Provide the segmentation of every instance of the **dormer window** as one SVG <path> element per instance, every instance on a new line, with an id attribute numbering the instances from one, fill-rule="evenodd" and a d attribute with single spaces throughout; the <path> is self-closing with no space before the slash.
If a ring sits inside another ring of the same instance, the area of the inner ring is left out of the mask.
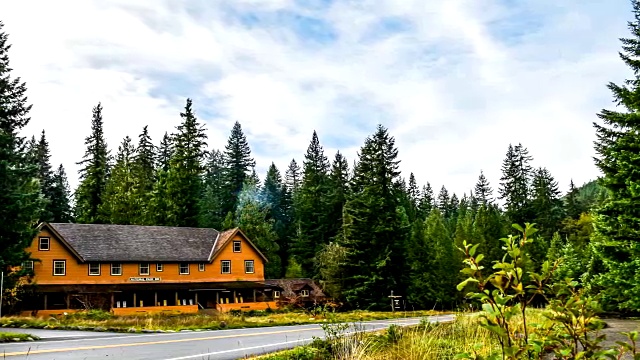
<path id="1" fill-rule="evenodd" d="M 309 290 L 308 290 L 304 289 L 306 290 L 301 290 L 301 294 L 300 292 L 301 297 L 309 297 Z"/>
<path id="2" fill-rule="evenodd" d="M 233 241 L 233 252 L 241 252 L 241 241 Z"/>

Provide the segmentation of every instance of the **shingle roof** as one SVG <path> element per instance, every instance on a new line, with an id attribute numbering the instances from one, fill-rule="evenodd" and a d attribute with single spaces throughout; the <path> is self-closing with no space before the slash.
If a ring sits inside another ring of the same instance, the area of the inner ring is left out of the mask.
<path id="1" fill-rule="evenodd" d="M 125 225 L 51 223 L 47 225 L 58 235 L 85 261 L 122 262 L 180 262 L 206 262 L 210 260 L 210 256 L 214 253 L 213 248 L 220 233 L 216 229 L 202 228 L 151 226 Z"/>

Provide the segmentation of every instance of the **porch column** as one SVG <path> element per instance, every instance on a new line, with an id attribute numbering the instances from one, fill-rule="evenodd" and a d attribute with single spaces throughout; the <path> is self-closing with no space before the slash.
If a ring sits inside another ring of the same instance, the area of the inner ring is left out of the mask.
<path id="1" fill-rule="evenodd" d="M 110 306 L 113 310 L 115 303 L 114 294 L 112 291 L 110 298 Z"/>
<path id="2" fill-rule="evenodd" d="M 158 306 L 158 300 L 157 291 L 154 291 L 154 306 Z"/>
<path id="3" fill-rule="evenodd" d="M 215 292 L 216 296 L 216 308 L 219 303 L 219 292 L 217 291 Z"/>
<path id="4" fill-rule="evenodd" d="M 48 296 L 45 292 L 44 297 L 44 310 L 47 310 Z"/>
<path id="5" fill-rule="evenodd" d="M 67 292 L 65 295 L 65 301 L 67 310 L 68 309 L 70 308 L 70 296 Z"/>
<path id="6" fill-rule="evenodd" d="M 178 292 L 176 290 L 175 295 L 175 305 L 180 305 Z"/>
<path id="7" fill-rule="evenodd" d="M 137 296 L 135 292 L 133 294 L 133 307 L 137 307 Z"/>
<path id="8" fill-rule="evenodd" d="M 253 302 L 257 302 L 256 291 L 256 289 L 253 289 Z"/>
<path id="9" fill-rule="evenodd" d="M 198 306 L 198 293 L 196 290 L 194 293 L 194 297 L 195 305 Z"/>
<path id="10" fill-rule="evenodd" d="M 233 303 L 237 303 L 236 292 L 237 291 L 233 290 L 233 297 L 232 301 Z"/>

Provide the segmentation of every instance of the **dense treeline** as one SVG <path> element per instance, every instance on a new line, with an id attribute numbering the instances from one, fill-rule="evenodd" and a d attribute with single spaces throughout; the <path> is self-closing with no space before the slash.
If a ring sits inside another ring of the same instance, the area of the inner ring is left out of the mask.
<path id="1" fill-rule="evenodd" d="M 594 293 L 598 293 L 610 309 L 627 311 L 640 307 L 639 267 L 640 259 L 640 127 L 637 114 L 640 110 L 640 74 L 623 85 L 609 84 L 617 102 L 624 106 L 628 112 L 601 111 L 602 124 L 595 124 L 598 136 L 596 163 L 605 177 L 578 187 L 572 181 L 564 192 L 547 168 L 533 166 L 533 157 L 522 143 L 507 145 L 500 180 L 492 183 L 481 170 L 469 193 L 454 194 L 445 187 L 434 189 L 426 179 L 416 179 L 413 173 L 401 175 L 399 152 L 392 135 L 381 125 L 364 141 L 356 159 L 347 159 L 338 151 L 331 159 L 325 152 L 319 135 L 314 131 L 303 159 L 293 159 L 285 170 L 271 164 L 263 180 L 258 177 L 248 141 L 239 122 L 234 124 L 224 149 L 209 149 L 207 137 L 190 98 L 186 100 L 180 125 L 159 139 L 151 139 L 145 126 L 136 139 L 126 136 L 113 154 L 105 139 L 101 103 L 94 106 L 84 157 L 78 162 L 80 183 L 73 193 L 73 206 L 63 166 L 53 171 L 45 132 L 29 142 L 18 133 L 29 122 L 25 84 L 10 76 L 7 35 L 0 31 L 0 219 L 0 266 L 6 269 L 29 258 L 23 249 L 29 242 L 39 221 L 209 227 L 225 230 L 239 225 L 267 256 L 266 277 L 311 277 L 320 280 L 328 293 L 351 308 L 386 308 L 391 290 L 402 296 L 409 308 L 454 307 L 463 300 L 454 285 L 460 280 L 461 254 L 457 249 L 464 240 L 477 244 L 487 263 L 502 255 L 498 239 L 510 233 L 512 223 L 537 223 L 540 239 L 525 251 L 529 267 L 535 270 L 544 259 L 563 259 L 556 276 L 576 278 Z M 640 66 L 636 58 L 640 51 L 640 4 L 634 2 L 636 21 L 629 25 L 634 38 L 624 40 L 622 58 L 638 75 Z"/>

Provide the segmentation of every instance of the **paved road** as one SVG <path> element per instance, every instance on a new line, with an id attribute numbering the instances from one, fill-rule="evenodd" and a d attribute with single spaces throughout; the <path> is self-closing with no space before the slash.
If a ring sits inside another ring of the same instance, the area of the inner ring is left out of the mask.
<path id="1" fill-rule="evenodd" d="M 311 341 L 313 337 L 321 337 L 325 335 L 318 324 L 305 325 L 209 331 L 143 334 L 109 333 L 6 328 L 2 331 L 27 332 L 42 337 L 40 341 L 24 343 L 9 343 L 0 345 L 0 355 L 10 359 L 46 360 L 99 359 L 156 360 L 221 359 L 239 359 L 249 355 L 261 354 L 281 349 L 291 348 Z M 421 318 L 409 318 L 356 323 L 359 328 L 369 331 L 387 328 L 391 323 L 403 326 L 418 324 Z M 454 320 L 453 314 L 428 317 L 431 322 L 445 322 Z"/>

